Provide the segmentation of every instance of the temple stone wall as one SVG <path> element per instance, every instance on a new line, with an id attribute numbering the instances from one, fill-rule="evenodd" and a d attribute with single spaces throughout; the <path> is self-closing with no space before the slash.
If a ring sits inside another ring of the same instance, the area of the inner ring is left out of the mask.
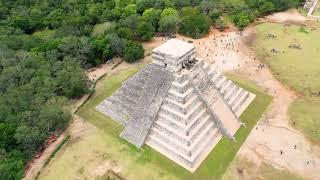
<path id="1" fill-rule="evenodd" d="M 140 71 L 123 83 L 122 87 L 100 104 L 97 106 L 97 110 L 117 121 L 125 127 L 120 136 L 137 147 L 140 147 L 146 144 L 158 151 L 178 164 L 192 172 L 196 170 L 205 158 L 220 140 L 223 137 L 234 139 L 234 135 L 242 123 L 239 117 L 256 96 L 239 87 L 220 73 L 200 59 L 189 69 L 182 69 L 182 63 L 188 60 L 194 60 L 195 49 L 193 45 L 188 43 L 173 39 L 153 50 L 153 63 L 147 65 Z"/>

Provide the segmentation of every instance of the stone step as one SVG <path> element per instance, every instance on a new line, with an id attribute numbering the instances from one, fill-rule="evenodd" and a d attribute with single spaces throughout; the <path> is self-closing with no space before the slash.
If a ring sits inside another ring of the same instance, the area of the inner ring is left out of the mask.
<path id="1" fill-rule="evenodd" d="M 201 101 L 197 101 L 196 105 L 195 103 L 194 105 L 190 111 L 188 112 L 187 112 L 186 116 L 187 124 L 199 114 L 204 107 L 205 109 L 203 102 Z"/>
<path id="2" fill-rule="evenodd" d="M 235 106 L 232 106 L 233 111 L 236 112 L 246 100 L 249 96 L 249 94 L 246 90 L 244 94 L 243 92 L 243 94 L 237 101 L 234 105 Z"/>
<path id="3" fill-rule="evenodd" d="M 119 93 L 120 92 L 125 95 L 129 97 L 135 101 L 140 97 L 140 93 L 142 89 L 141 87 L 141 90 L 133 89 L 128 89 L 128 87 L 124 87 L 123 85 L 123 87 L 119 89 Z"/>
<path id="4" fill-rule="evenodd" d="M 186 132 L 181 132 L 183 131 L 178 132 L 175 130 L 168 129 L 166 126 L 162 126 L 161 123 L 155 123 L 151 129 L 150 134 L 153 131 L 159 135 L 163 138 L 169 139 L 171 141 L 176 144 L 178 143 L 183 149 L 187 150 L 188 146 L 189 146 L 189 142 L 187 139 Z"/>
<path id="5" fill-rule="evenodd" d="M 213 68 L 210 67 L 210 70 L 207 72 L 209 80 L 210 78 L 211 80 L 214 76 L 215 75 L 217 74 L 217 71 Z"/>
<path id="6" fill-rule="evenodd" d="M 172 84 L 172 87 L 171 88 L 176 91 L 180 93 L 184 93 L 186 91 L 190 88 L 190 84 L 188 80 L 184 81 L 183 83 L 179 83 L 176 81 L 175 80 Z"/>
<path id="7" fill-rule="evenodd" d="M 120 100 L 115 98 L 115 96 L 112 96 L 110 97 L 106 100 L 112 104 L 112 106 L 114 106 L 120 110 L 127 111 L 129 111 L 127 112 L 133 111 L 133 106 L 128 105 L 128 103 L 125 103 L 121 101 Z"/>
<path id="8" fill-rule="evenodd" d="M 164 104 L 161 107 L 159 112 L 160 112 L 167 115 L 168 116 L 172 119 L 173 119 L 178 122 L 184 124 L 185 122 L 185 118 L 186 118 L 185 114 L 180 113 L 182 112 L 176 111 L 176 110 L 169 107 L 168 105 Z"/>
<path id="9" fill-rule="evenodd" d="M 184 94 L 183 92 L 183 94 L 176 91 L 170 88 L 169 92 L 168 90 L 168 94 L 167 96 L 172 99 L 178 101 L 178 102 L 183 104 L 187 101 L 188 101 L 191 96 L 192 98 L 192 94 L 194 90 L 193 88 L 188 89 Z"/>
<path id="10" fill-rule="evenodd" d="M 218 144 L 222 137 L 222 134 L 218 131 L 214 134 L 213 134 L 209 137 L 206 140 L 203 144 L 202 149 L 199 148 L 199 152 L 193 153 L 198 155 L 193 159 L 193 169 L 195 170 L 207 156 L 217 144 Z"/>
<path id="11" fill-rule="evenodd" d="M 219 80 L 221 81 L 218 81 L 217 85 L 216 83 L 216 88 L 220 90 L 227 82 L 228 81 L 226 77 L 222 76 L 224 77 Z"/>
<path id="12" fill-rule="evenodd" d="M 181 103 L 168 97 L 165 98 L 164 104 L 166 104 L 172 108 L 175 109 L 180 112 L 184 114 L 186 114 L 186 111 L 188 111 L 193 107 L 191 106 L 199 100 L 195 94 L 193 94 L 188 101 L 184 104 Z"/>
<path id="13" fill-rule="evenodd" d="M 234 96 L 235 97 L 230 100 L 230 105 L 232 108 L 237 101 L 245 92 L 245 90 L 244 90 L 241 88 L 240 87 L 241 91 L 239 89 L 240 93 L 238 93 Z"/>
<path id="14" fill-rule="evenodd" d="M 239 86 L 235 85 L 234 88 L 227 93 L 226 93 L 225 97 L 224 95 L 226 101 L 229 102 L 229 101 L 233 96 L 234 98 L 234 96 L 239 90 L 240 89 Z"/>
<path id="15" fill-rule="evenodd" d="M 206 128 L 209 123 L 213 123 L 214 122 L 210 120 L 210 115 L 208 115 L 206 116 L 198 121 L 199 123 L 193 128 L 189 130 L 189 134 L 190 138 L 193 138 L 197 132 L 201 132 L 204 128 L 205 126 Z"/>
<path id="16" fill-rule="evenodd" d="M 232 104 L 236 99 L 239 95 L 240 94 L 240 92 L 241 94 L 243 89 L 239 87 L 238 87 L 236 91 L 234 92 L 236 93 L 231 94 L 231 95 L 228 100 L 228 103 L 232 108 L 231 104 L 232 106 Z"/>
<path id="17" fill-rule="evenodd" d="M 226 99 L 228 94 L 231 93 L 232 93 L 233 90 L 236 89 L 237 86 L 232 82 L 229 86 L 223 93 L 225 99 Z"/>
<path id="18" fill-rule="evenodd" d="M 117 121 L 121 124 L 124 125 L 126 124 L 128 119 L 127 120 L 128 115 L 129 115 L 127 111 L 124 111 L 120 109 L 122 108 L 117 108 L 117 106 L 113 106 L 110 101 L 104 101 L 103 103 L 96 107 L 97 110 L 108 116 L 112 119 Z"/>
<path id="19" fill-rule="evenodd" d="M 220 90 L 221 94 L 225 94 L 224 93 L 229 87 L 230 89 L 230 85 L 231 87 L 233 83 L 231 82 L 233 81 L 227 80 L 227 82 Z"/>
<path id="20" fill-rule="evenodd" d="M 155 128 L 152 128 L 149 137 L 158 142 L 161 144 L 165 145 L 167 147 L 172 147 L 172 151 L 176 153 L 181 155 L 186 159 L 192 162 L 192 159 L 189 158 L 195 155 L 193 154 L 198 151 L 199 146 L 205 142 L 209 135 L 214 133 L 214 134 L 219 130 L 216 128 L 214 128 L 214 125 L 211 121 L 205 128 L 202 132 L 201 130 L 198 135 L 194 137 L 192 137 L 193 141 L 190 141 L 190 144 L 186 146 L 185 144 L 180 141 L 182 140 L 177 139 L 166 131 Z"/>
<path id="21" fill-rule="evenodd" d="M 172 128 L 185 129 L 186 126 L 183 120 L 183 123 L 182 121 L 180 122 L 175 119 L 174 119 L 166 114 L 166 113 L 159 111 L 158 116 L 158 120 L 161 120 L 162 122 L 167 124 L 168 125 L 174 127 Z"/>
<path id="22" fill-rule="evenodd" d="M 196 116 L 190 121 L 189 122 L 187 125 L 187 128 L 185 128 L 189 130 L 193 128 L 194 128 L 196 123 L 199 119 L 205 117 L 203 116 L 207 116 L 206 115 L 207 110 L 205 108 L 201 110 L 197 116 Z"/>
<path id="23" fill-rule="evenodd" d="M 187 146 L 183 144 L 179 141 L 173 138 L 172 138 L 166 134 L 161 133 L 158 129 L 152 128 L 149 133 L 148 138 L 149 138 L 168 148 L 171 152 L 178 154 L 182 157 L 188 160 L 189 156 L 191 156 L 191 155 L 190 151 L 187 150 Z"/>
<path id="24" fill-rule="evenodd" d="M 131 98 L 125 95 L 119 91 L 112 97 L 116 99 L 117 99 L 123 103 L 124 104 L 128 106 L 131 106 L 136 104 L 136 102 Z"/>
<path id="25" fill-rule="evenodd" d="M 159 112 L 167 114 L 167 116 L 168 116 L 177 121 L 181 123 L 188 123 L 189 121 L 190 120 L 200 112 L 199 109 L 200 108 L 202 108 L 202 104 L 204 104 L 200 101 L 196 101 L 198 102 L 193 106 L 191 110 L 185 114 L 180 113 L 182 112 L 176 111 L 176 110 L 171 108 L 165 104 L 164 103 Z"/>
<path id="26" fill-rule="evenodd" d="M 212 81 L 215 85 L 217 82 L 218 81 L 223 77 L 222 73 L 218 72 L 213 76 Z"/>
<path id="27" fill-rule="evenodd" d="M 189 161 L 179 154 L 178 154 L 171 150 L 171 148 L 167 147 L 164 145 L 160 143 L 149 137 L 146 141 L 146 144 L 150 146 L 152 148 L 164 155 L 170 159 L 177 163 L 181 166 L 189 170 L 191 170 L 192 162 Z"/>
<path id="28" fill-rule="evenodd" d="M 185 156 L 178 153 L 171 147 L 166 146 L 166 144 L 163 144 L 161 141 L 159 142 L 149 137 L 146 141 L 146 144 L 153 148 L 154 149 L 168 157 L 170 159 L 176 162 L 181 166 L 187 169 L 192 172 L 197 168 L 204 159 L 211 151 L 214 147 L 220 140 L 222 136 L 220 132 L 218 130 L 216 127 L 217 130 L 211 132 L 205 141 L 202 141 L 201 147 L 198 147 L 197 150 L 191 158 Z"/>
<path id="29" fill-rule="evenodd" d="M 219 129 L 215 127 L 211 126 L 210 125 L 210 129 L 205 133 L 204 132 L 203 138 L 199 139 L 197 142 L 192 144 L 194 150 L 192 155 L 190 159 L 193 163 L 197 157 L 204 151 L 206 146 L 207 146 L 210 141 L 213 141 L 217 133 L 219 133 Z"/>
<path id="30" fill-rule="evenodd" d="M 155 121 L 155 125 L 156 124 L 162 127 L 167 129 L 167 130 L 172 132 L 181 137 L 181 136 L 185 136 L 186 134 L 186 126 L 181 127 L 179 126 L 175 126 L 177 125 L 173 123 L 169 124 L 171 123 L 170 122 L 163 119 L 163 118 L 159 118 Z M 175 125 L 170 125 L 173 124 Z"/>

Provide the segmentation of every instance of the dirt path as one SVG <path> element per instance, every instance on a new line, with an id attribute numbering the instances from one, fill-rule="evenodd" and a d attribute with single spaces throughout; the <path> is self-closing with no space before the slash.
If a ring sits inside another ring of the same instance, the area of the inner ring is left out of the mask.
<path id="1" fill-rule="evenodd" d="M 291 10 L 284 12 L 275 13 L 264 18 L 264 19 L 272 22 L 283 23 L 287 23 L 302 24 L 308 19 L 302 15 L 297 11 L 299 10 L 294 9 L 292 10 Z"/>
<path id="2" fill-rule="evenodd" d="M 258 69 L 257 66 L 261 63 L 257 60 L 252 60 L 251 55 L 248 55 L 251 59 L 245 68 L 238 69 L 237 72 L 244 74 L 250 79 L 256 82 L 260 86 L 265 88 L 269 94 L 273 95 L 273 101 L 270 108 L 260 120 L 243 145 L 238 153 L 238 156 L 243 156 L 259 164 L 263 161 L 269 163 L 278 168 L 285 168 L 292 172 L 314 179 L 320 179 L 320 161 L 318 147 L 313 145 L 298 131 L 292 128 L 289 123 L 288 110 L 289 106 L 297 97 L 295 93 L 282 85 L 280 82 L 273 77 L 271 72 L 268 68 Z M 249 54 L 253 53 L 243 45 L 241 51 Z M 252 29 L 248 29 L 245 33 L 245 37 L 252 35 Z"/>

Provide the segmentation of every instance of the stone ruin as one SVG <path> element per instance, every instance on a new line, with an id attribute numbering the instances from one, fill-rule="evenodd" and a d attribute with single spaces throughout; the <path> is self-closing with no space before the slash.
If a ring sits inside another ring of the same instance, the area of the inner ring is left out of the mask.
<path id="1" fill-rule="evenodd" d="M 235 134 L 242 124 L 239 118 L 241 114 L 255 98 L 255 95 L 241 88 L 235 84 L 202 60 L 195 58 L 195 47 L 189 43 L 175 39 L 171 39 L 153 50 L 153 62 L 148 64 L 137 73 L 123 83 L 122 87 L 96 107 L 97 110 L 110 117 L 123 125 L 124 129 L 120 136 L 124 139 L 133 144 L 139 148 L 146 144 L 183 167 L 192 172 L 194 172 L 201 163 L 220 140 L 223 137 L 233 139 Z"/>

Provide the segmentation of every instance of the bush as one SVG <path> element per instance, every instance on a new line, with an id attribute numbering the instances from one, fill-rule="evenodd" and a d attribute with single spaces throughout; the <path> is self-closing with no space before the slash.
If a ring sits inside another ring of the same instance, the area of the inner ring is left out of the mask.
<path id="1" fill-rule="evenodd" d="M 216 28 L 220 30 L 218 31 L 224 31 L 227 27 L 227 23 L 223 20 L 220 18 L 216 20 L 215 25 Z"/>
<path id="2" fill-rule="evenodd" d="M 144 50 L 141 44 L 131 41 L 129 41 L 126 46 L 124 52 L 124 58 L 127 62 L 131 63 L 135 61 L 143 58 L 144 56 Z"/>
<path id="3" fill-rule="evenodd" d="M 175 16 L 166 16 L 168 17 L 161 18 L 160 22 L 159 23 L 159 32 L 161 32 L 167 34 L 174 34 L 176 33 L 178 18 Z"/>
<path id="4" fill-rule="evenodd" d="M 212 21 L 213 22 L 217 22 L 215 21 L 219 20 L 220 15 L 221 17 L 221 12 L 218 10 L 215 10 L 211 11 L 209 15 Z"/>
<path id="5" fill-rule="evenodd" d="M 249 14 L 249 13 L 243 11 L 238 13 L 237 13 L 231 17 L 233 21 L 238 28 L 242 29 L 248 25 L 253 21 L 255 17 L 254 16 Z"/>
<path id="6" fill-rule="evenodd" d="M 155 29 L 152 25 L 153 24 L 143 21 L 139 23 L 136 30 L 136 34 L 138 39 L 144 41 L 150 40 L 154 35 Z"/>
<path id="7" fill-rule="evenodd" d="M 189 36 L 193 38 L 199 38 L 204 35 L 208 33 L 210 28 L 211 23 L 209 18 L 206 16 L 202 14 L 197 14 L 199 15 L 192 15 L 184 17 L 179 25 L 179 32 L 185 35 Z"/>

